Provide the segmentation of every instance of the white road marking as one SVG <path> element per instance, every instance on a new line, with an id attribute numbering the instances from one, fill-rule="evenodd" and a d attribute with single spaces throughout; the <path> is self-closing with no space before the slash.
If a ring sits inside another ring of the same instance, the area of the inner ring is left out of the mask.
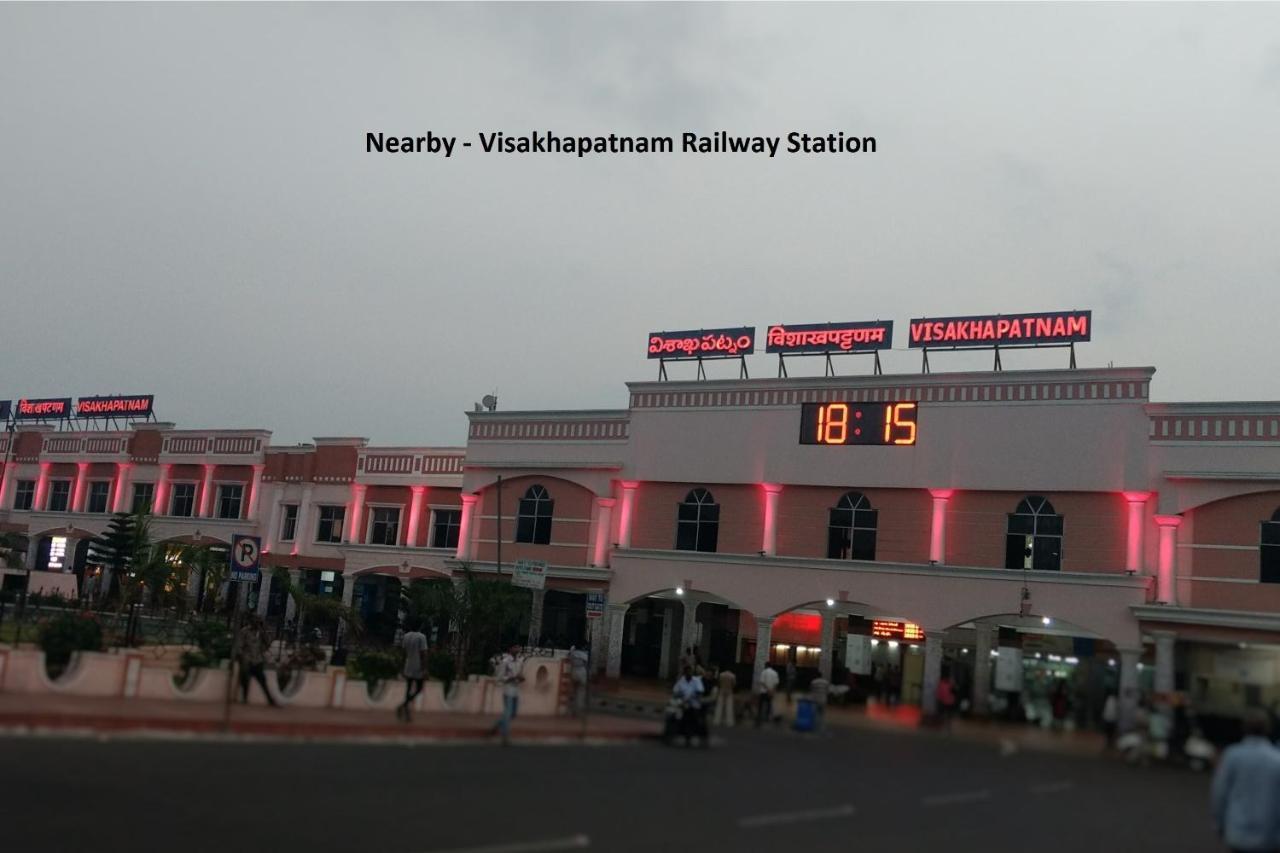
<path id="1" fill-rule="evenodd" d="M 1033 794 L 1047 794 L 1063 792 L 1074 787 L 1074 784 L 1068 780 L 1046 783 L 1033 786 L 1030 789 Z"/>
<path id="2" fill-rule="evenodd" d="M 584 849 L 590 847 L 590 838 L 583 833 L 565 838 L 555 839 L 541 841 L 521 842 L 464 848 L 457 848 L 445 851 L 433 851 L 433 853 L 551 853 L 559 851 Z"/>
<path id="3" fill-rule="evenodd" d="M 740 818 L 737 824 L 743 828 L 751 828 L 789 824 L 817 820 L 849 817 L 855 814 L 855 808 L 848 803 L 837 807 L 760 815 Z"/>
<path id="4" fill-rule="evenodd" d="M 975 791 L 936 795 L 924 797 L 921 801 L 923 805 L 933 807 L 977 802 L 990 799 L 992 793 L 987 789 Z"/>

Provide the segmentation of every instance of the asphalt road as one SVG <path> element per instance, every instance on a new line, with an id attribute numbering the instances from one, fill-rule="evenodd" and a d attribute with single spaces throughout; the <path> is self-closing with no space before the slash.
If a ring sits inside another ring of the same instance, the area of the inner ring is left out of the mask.
<path id="1" fill-rule="evenodd" d="M 1206 814 L 1208 777 L 1173 768 L 1138 768 L 1099 758 L 1026 753 L 1004 756 L 987 745 L 906 734 L 846 730 L 824 738 L 738 730 L 708 750 L 641 744 L 602 746 L 362 745 L 0 737 L 0 837 L 6 850 L 102 853 L 173 850 L 218 853 L 375 851 L 379 853 L 531 853 L 560 850 L 629 851 L 998 851 L 1046 853 L 1057 851 L 1218 851 Z"/>

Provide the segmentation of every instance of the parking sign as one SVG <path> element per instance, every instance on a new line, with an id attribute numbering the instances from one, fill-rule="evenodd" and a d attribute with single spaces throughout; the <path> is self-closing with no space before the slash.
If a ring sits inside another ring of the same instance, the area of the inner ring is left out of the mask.
<path id="1" fill-rule="evenodd" d="M 230 556 L 230 581 L 256 581 L 259 577 L 259 564 L 261 549 L 261 541 L 260 537 L 236 534 L 232 538 L 232 546 Z"/>

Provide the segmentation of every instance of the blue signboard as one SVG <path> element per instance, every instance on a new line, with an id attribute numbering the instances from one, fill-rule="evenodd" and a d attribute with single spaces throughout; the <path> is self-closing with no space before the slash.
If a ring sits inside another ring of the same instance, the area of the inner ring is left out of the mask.
<path id="1" fill-rule="evenodd" d="M 236 534 L 232 538 L 232 545 L 230 555 L 230 581 L 257 581 L 259 577 L 259 565 L 261 550 L 261 537 Z"/>

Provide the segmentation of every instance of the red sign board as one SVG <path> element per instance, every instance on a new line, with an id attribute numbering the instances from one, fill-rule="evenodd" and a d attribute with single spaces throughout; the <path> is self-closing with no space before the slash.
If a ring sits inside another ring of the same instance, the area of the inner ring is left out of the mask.
<path id="1" fill-rule="evenodd" d="M 784 354 L 866 352 L 892 348 L 893 321 L 873 321 L 798 325 L 786 326 L 780 324 L 769 326 L 766 339 L 766 352 Z"/>
<path id="2" fill-rule="evenodd" d="M 16 420 L 60 419 L 70 417 L 72 408 L 70 398 L 43 398 L 39 399 L 20 399 L 17 403 L 14 414 Z"/>
<path id="3" fill-rule="evenodd" d="M 913 348 L 989 348 L 997 346 L 1038 346 L 1067 344 L 1091 340 L 1091 311 L 1071 311 L 1028 314 L 967 316 L 961 317 L 922 318 L 911 319 L 909 346 Z"/>
<path id="4" fill-rule="evenodd" d="M 755 327 L 731 328 L 669 332 L 650 333 L 647 358 L 654 359 L 736 358 L 754 353 Z"/>
<path id="5" fill-rule="evenodd" d="M 153 395 L 117 395 L 112 396 L 82 397 L 78 399 L 75 412 L 78 418 L 87 418 L 133 416 L 148 417 L 153 413 Z"/>
<path id="6" fill-rule="evenodd" d="M 925 637 L 923 630 L 914 623 L 901 621 L 879 620 L 873 620 L 871 624 L 871 637 L 911 642 L 923 641 Z"/>

